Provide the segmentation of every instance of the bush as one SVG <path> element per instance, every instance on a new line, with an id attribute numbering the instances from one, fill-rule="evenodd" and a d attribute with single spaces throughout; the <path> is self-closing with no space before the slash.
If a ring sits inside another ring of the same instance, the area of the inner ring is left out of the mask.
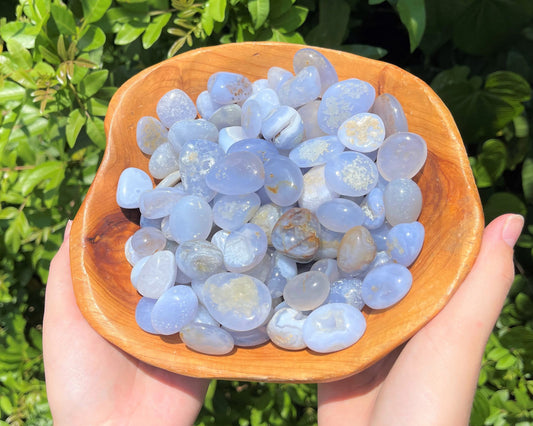
<path id="1" fill-rule="evenodd" d="M 22 0 L 9 2 L 9 16 L 0 19 L 0 169 L 2 173 L 0 188 L 0 418 L 1 424 L 51 424 L 44 384 L 41 341 L 44 287 L 51 258 L 59 246 L 67 218 L 73 218 L 93 178 L 105 147 L 103 121 L 111 95 L 125 80 L 143 68 L 188 49 L 220 43 L 260 40 L 286 41 L 335 48 L 397 64 L 430 83 L 452 111 L 465 142 L 484 207 L 487 222 L 499 214 L 511 211 L 526 215 L 526 227 L 516 249 L 517 278 L 486 350 L 471 420 L 471 424 L 527 424 L 533 420 L 533 370 L 532 287 L 529 279 L 532 269 L 533 231 L 528 210 L 533 203 L 533 155 L 530 144 L 533 20 L 533 4 L 528 0 L 451 0 L 445 3 L 438 0 L 214 0 L 194 2 L 190 0 L 73 0 L 66 5 L 59 0 Z M 212 382 L 205 404 L 196 424 L 292 424 L 315 424 L 316 391 L 314 386 L 224 382 Z"/>

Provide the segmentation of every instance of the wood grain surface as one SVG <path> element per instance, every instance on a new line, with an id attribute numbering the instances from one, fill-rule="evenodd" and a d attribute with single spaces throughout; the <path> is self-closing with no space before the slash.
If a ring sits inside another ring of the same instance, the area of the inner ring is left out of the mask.
<path id="1" fill-rule="evenodd" d="M 178 336 L 162 337 L 145 333 L 135 324 L 134 311 L 140 296 L 130 283 L 130 266 L 124 256 L 124 242 L 138 227 L 138 214 L 118 207 L 115 200 L 117 182 L 123 169 L 132 166 L 148 171 L 148 159 L 136 146 L 136 125 L 139 118 L 147 115 L 156 116 L 156 103 L 163 94 L 177 87 L 187 92 L 193 100 L 204 90 L 211 73 L 224 70 L 241 73 L 252 80 L 266 77 L 267 69 L 276 65 L 292 71 L 292 55 L 303 46 L 278 43 L 241 43 L 198 49 L 174 57 L 144 70 L 125 83 L 112 98 L 105 122 L 107 145 L 103 160 L 93 183 L 74 221 L 70 238 L 72 278 L 78 304 L 83 314 L 94 329 L 112 343 L 142 361 L 174 372 L 196 377 L 281 382 L 324 382 L 343 378 L 365 369 L 411 337 L 443 308 L 469 271 L 478 253 L 483 225 L 481 204 L 462 141 L 451 114 L 431 88 L 419 79 L 399 68 L 383 62 L 367 59 L 343 52 L 317 48 L 335 65 L 340 80 L 357 77 L 373 84 L 378 94 L 391 93 L 402 103 L 411 131 L 420 134 L 428 143 L 428 157 L 424 168 L 415 178 L 423 193 L 423 208 L 420 218 L 426 229 L 426 238 L 421 254 L 411 268 L 414 280 L 412 288 L 406 297 L 390 309 L 380 311 L 364 308 L 368 328 L 362 339 L 350 348 L 331 354 L 319 354 L 306 350 L 292 352 L 280 349 L 270 343 L 252 348 L 238 348 L 226 356 L 208 356 L 187 349 Z"/>

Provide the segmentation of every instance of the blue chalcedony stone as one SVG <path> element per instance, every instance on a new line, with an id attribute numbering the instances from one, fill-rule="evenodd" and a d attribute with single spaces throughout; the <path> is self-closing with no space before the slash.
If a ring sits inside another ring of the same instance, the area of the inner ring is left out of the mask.
<path id="1" fill-rule="evenodd" d="M 198 299 L 191 287 L 183 285 L 178 285 L 170 288 L 162 294 L 154 305 L 152 311 L 152 326 L 159 334 L 166 335 L 171 335 L 179 332 L 182 328 L 193 320 L 196 314 L 198 307 Z"/>
<path id="2" fill-rule="evenodd" d="M 226 195 L 240 195 L 254 192 L 263 186 L 265 177 L 263 163 L 260 158 L 251 152 L 240 151 L 228 154 L 217 162 L 206 175 L 206 184 L 213 190 Z"/>
<path id="3" fill-rule="evenodd" d="M 409 270 L 405 266 L 395 263 L 387 263 L 377 267 L 368 272 L 363 281 L 362 290 L 362 296 L 365 304 L 374 309 L 385 309 L 397 303 L 407 294 L 411 287 L 412 283 L 412 276 Z"/>
<path id="4" fill-rule="evenodd" d="M 266 162 L 264 167 L 265 171 L 265 189 L 268 196 L 275 204 L 283 207 L 292 205 L 299 199 L 303 191 L 303 176 L 300 168 L 287 157 L 277 156 Z"/>
<path id="5" fill-rule="evenodd" d="M 330 303 L 321 306 L 314 310 L 307 318 L 304 324 L 303 331 L 303 337 L 306 344 L 310 349 L 320 353 L 327 353 L 342 350 L 352 345 L 360 339 L 366 330 L 366 321 L 363 315 L 359 310 L 348 304 L 342 303 Z"/>
<path id="6" fill-rule="evenodd" d="M 317 116 L 318 123 L 321 129 L 328 134 L 336 134 L 339 127 L 345 120 L 358 113 L 367 112 L 373 104 L 375 97 L 375 90 L 372 85 L 364 81 L 353 78 L 338 82 L 330 86 L 323 95 L 318 111 Z"/>

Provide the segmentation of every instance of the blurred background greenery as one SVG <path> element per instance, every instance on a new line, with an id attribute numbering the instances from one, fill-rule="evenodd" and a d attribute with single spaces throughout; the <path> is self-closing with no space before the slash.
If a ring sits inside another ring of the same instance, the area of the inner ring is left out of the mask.
<path id="1" fill-rule="evenodd" d="M 285 41 L 334 48 L 393 63 L 424 79 L 440 95 L 453 114 L 464 140 L 483 203 L 486 222 L 503 212 L 515 212 L 526 216 L 526 225 L 515 254 L 517 277 L 486 349 L 471 419 L 471 425 L 533 424 L 533 316 L 532 257 L 533 155 L 530 132 L 532 122 L 531 87 L 533 79 L 533 1 L 525 0 L 191 0 L 4 0 L 0 24 L 0 425 L 47 425 L 52 423 L 47 402 L 42 361 L 41 330 L 45 284 L 50 260 L 58 247 L 67 218 L 73 218 L 95 174 L 105 146 L 103 120 L 111 95 L 126 79 L 148 66 L 192 48 L 222 43 L 261 40 Z M 312 385 L 277 384 L 213 381 L 196 424 L 281 425 L 311 425 L 316 423 L 316 387 Z"/>

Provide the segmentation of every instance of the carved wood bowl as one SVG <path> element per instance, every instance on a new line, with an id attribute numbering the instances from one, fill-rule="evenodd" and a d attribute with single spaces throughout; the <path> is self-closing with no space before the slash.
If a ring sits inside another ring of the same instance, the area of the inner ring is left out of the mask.
<path id="1" fill-rule="evenodd" d="M 148 170 L 148 159 L 136 146 L 136 122 L 145 115 L 157 116 L 155 110 L 158 99 L 169 90 L 179 88 L 187 92 L 193 100 L 204 90 L 210 74 L 222 70 L 242 73 L 252 81 L 266 76 L 268 68 L 275 65 L 292 70 L 292 55 L 303 46 L 268 42 L 233 44 L 198 49 L 174 57 L 144 70 L 126 82 L 113 96 L 105 121 L 107 146 L 102 163 L 81 208 L 74 221 L 70 238 L 72 274 L 78 305 L 86 319 L 97 332 L 122 350 L 147 363 L 181 374 L 195 377 L 280 382 L 326 382 L 346 377 L 365 369 L 411 337 L 442 309 L 468 273 L 478 253 L 483 225 L 482 211 L 478 194 L 461 137 L 450 113 L 435 93 L 424 82 L 396 66 L 338 51 L 318 48 L 336 68 L 340 80 L 354 77 L 371 82 L 378 93 L 391 93 L 400 101 L 406 114 L 410 131 L 420 134 L 428 143 L 428 157 L 424 168 L 415 178 L 423 193 L 423 208 L 420 218 L 426 229 L 426 238 L 421 254 L 411 268 L 414 279 L 412 289 L 402 301 L 387 310 L 363 309 L 368 323 L 364 336 L 350 348 L 332 354 L 318 354 L 309 350 L 286 351 L 270 343 L 252 348 L 237 348 L 226 356 L 209 356 L 188 350 L 177 335 L 162 337 L 145 333 L 135 323 L 134 314 L 139 295 L 130 283 L 130 266 L 124 256 L 124 242 L 138 227 L 136 215 L 117 206 L 115 199 L 117 181 L 122 170 L 130 166 Z"/>

